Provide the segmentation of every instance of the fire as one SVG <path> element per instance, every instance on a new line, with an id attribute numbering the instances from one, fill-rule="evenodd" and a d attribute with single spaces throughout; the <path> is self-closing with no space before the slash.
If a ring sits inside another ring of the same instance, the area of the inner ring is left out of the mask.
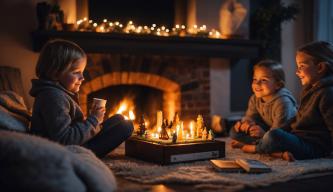
<path id="1" fill-rule="evenodd" d="M 135 120 L 135 115 L 131 109 L 129 112 L 129 116 L 130 120 Z"/>
<path id="2" fill-rule="evenodd" d="M 109 117 L 115 114 L 119 114 L 123 115 L 126 120 L 135 120 L 136 116 L 135 117 L 134 111 L 133 113 L 135 107 L 132 100 L 126 98 L 122 100 L 116 109 L 115 112 L 111 112 L 109 115 Z"/>

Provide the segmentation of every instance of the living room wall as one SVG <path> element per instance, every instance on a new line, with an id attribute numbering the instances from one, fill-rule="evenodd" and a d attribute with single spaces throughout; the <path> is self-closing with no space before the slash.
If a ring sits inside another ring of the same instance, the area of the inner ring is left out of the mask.
<path id="1" fill-rule="evenodd" d="M 32 49 L 30 33 L 31 32 L 36 29 L 37 25 L 35 14 L 35 5 L 40 1 L 32 0 L 2 0 L 0 3 L 0 12 L 2 16 L 0 18 L 0 22 L 2 26 L 0 28 L 0 66 L 9 66 L 19 68 L 21 72 L 23 85 L 23 92 L 25 93 L 23 96 L 29 108 L 32 106 L 33 100 L 28 94 L 31 86 L 30 80 L 34 77 L 34 70 L 36 62 L 38 57 L 38 53 L 33 52 Z"/>
<path id="2" fill-rule="evenodd" d="M 2 26 L 0 28 L 0 66 L 9 66 L 19 68 L 22 75 L 24 98 L 27 102 L 28 107 L 31 107 L 33 103 L 33 98 L 29 96 L 28 92 L 29 92 L 31 85 L 30 80 L 35 77 L 34 72 L 35 65 L 39 54 L 32 51 L 32 45 L 30 33 L 37 29 L 37 23 L 35 7 L 38 2 L 42 2 L 44 0 L 0 0 L 0 10 L 2 17 L 0 17 L 0 22 Z M 295 65 L 294 57 L 295 47 L 303 43 L 304 41 L 302 33 L 304 33 L 299 25 L 302 25 L 302 17 L 298 17 L 295 21 L 282 26 L 282 62 L 285 66 L 287 70 L 287 87 L 291 89 L 296 96 L 299 91 L 298 80 L 295 75 L 293 70 Z M 285 3 L 296 2 L 304 2 L 301 0 L 284 0 Z M 229 106 L 218 106 L 215 108 L 225 108 Z M 216 113 L 228 113 L 225 111 L 216 111 Z M 221 74 L 216 74 L 219 78 Z M 47 2 L 55 2 L 50 0 Z M 64 1 L 59 0 L 60 3 Z"/>

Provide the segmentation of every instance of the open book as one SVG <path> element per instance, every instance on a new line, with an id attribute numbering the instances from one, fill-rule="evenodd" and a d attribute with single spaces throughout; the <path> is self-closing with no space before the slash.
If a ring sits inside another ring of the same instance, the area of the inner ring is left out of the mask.
<path id="1" fill-rule="evenodd" d="M 218 171 L 227 172 L 243 172 L 245 171 L 249 173 L 265 173 L 273 171 L 271 169 L 271 168 L 262 162 L 257 160 L 249 159 L 245 159 L 227 160 L 223 160 L 217 159 L 215 160 L 210 160 L 210 161 L 215 169 L 216 168 Z"/>

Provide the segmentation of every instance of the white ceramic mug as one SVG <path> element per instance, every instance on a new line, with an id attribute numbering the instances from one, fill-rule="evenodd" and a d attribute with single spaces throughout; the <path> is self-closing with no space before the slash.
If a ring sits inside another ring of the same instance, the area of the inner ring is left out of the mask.
<path id="1" fill-rule="evenodd" d="M 98 98 L 93 98 L 93 102 L 92 106 L 101 107 L 105 107 L 106 105 L 107 100 L 102 99 Z"/>

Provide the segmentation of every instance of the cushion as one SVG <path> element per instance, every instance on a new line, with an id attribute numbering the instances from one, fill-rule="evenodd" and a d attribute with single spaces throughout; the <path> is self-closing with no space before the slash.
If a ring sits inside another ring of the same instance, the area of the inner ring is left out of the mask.
<path id="1" fill-rule="evenodd" d="M 79 146 L 68 146 L 68 148 L 40 137 L 17 132 L 0 130 L 0 181 L 1 191 L 46 191 L 50 192 L 57 191 L 102 191 L 114 191 L 116 188 L 116 183 L 112 172 L 96 157 L 90 151 Z"/>
<path id="2" fill-rule="evenodd" d="M 1 91 L 0 94 L 0 129 L 4 129 L 9 130 L 24 132 L 28 131 L 28 129 L 30 121 L 30 114 L 23 100 L 23 98 L 14 92 L 10 91 Z"/>

